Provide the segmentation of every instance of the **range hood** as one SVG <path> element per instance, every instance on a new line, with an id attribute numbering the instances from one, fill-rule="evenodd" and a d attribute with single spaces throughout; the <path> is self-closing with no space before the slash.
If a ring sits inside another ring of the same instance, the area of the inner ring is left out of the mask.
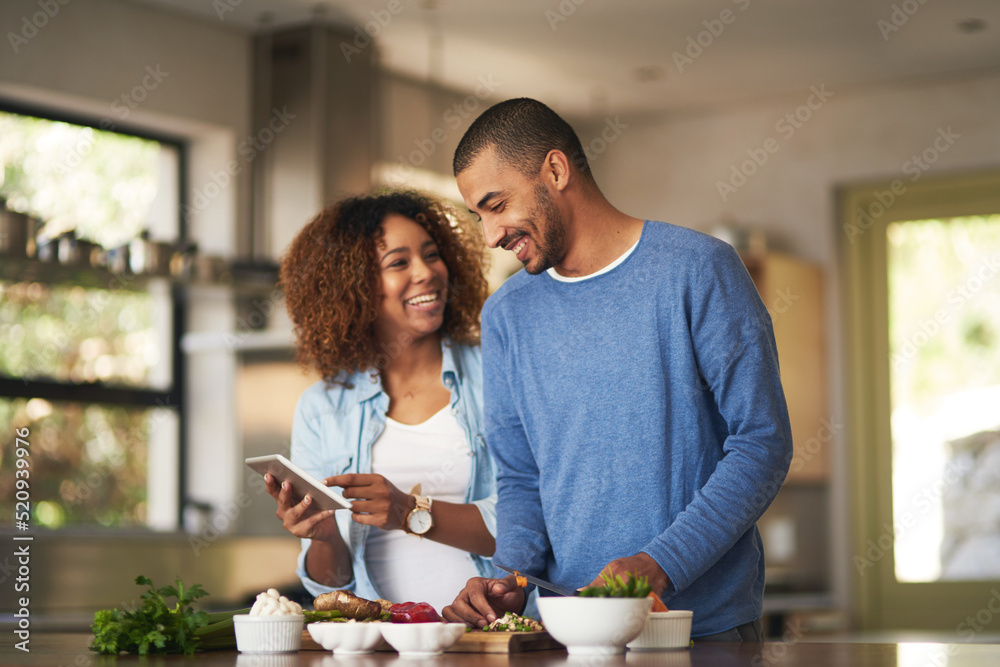
<path id="1" fill-rule="evenodd" d="M 370 43 L 363 49 L 353 48 L 356 35 L 347 29 L 328 25 L 314 24 L 259 33 L 254 39 L 254 125 L 260 150 L 253 162 L 252 223 L 239 236 L 239 255 L 264 264 L 276 261 L 300 229 L 325 206 L 346 195 L 363 193 L 370 188 L 375 151 L 376 109 L 376 82 L 374 45 Z M 353 47 L 345 51 L 344 43 Z"/>

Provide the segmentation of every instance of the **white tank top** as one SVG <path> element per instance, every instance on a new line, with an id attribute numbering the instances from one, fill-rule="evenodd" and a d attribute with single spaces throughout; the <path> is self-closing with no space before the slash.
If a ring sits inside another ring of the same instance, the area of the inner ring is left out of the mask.
<path id="1" fill-rule="evenodd" d="M 385 428 L 372 447 L 372 471 L 385 477 L 405 494 L 418 482 L 422 485 L 422 495 L 431 497 L 436 501 L 464 503 L 471 473 L 472 453 L 462 428 L 447 406 L 422 424 L 414 425 L 403 424 L 387 417 Z M 365 559 L 371 578 L 382 595 L 391 602 L 428 602 L 439 612 L 451 603 L 470 577 L 480 576 L 471 555 L 461 550 L 397 530 L 388 531 L 372 528 L 368 534 Z"/>

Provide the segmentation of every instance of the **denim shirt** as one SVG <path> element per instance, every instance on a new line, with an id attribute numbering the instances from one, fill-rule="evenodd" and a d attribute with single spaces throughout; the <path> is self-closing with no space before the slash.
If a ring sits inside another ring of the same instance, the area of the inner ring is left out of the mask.
<path id="1" fill-rule="evenodd" d="M 323 380 L 309 387 L 299 399 L 293 422 L 291 448 L 291 460 L 318 479 L 346 473 L 371 473 L 371 447 L 384 429 L 389 402 L 377 373 L 357 372 L 337 378 L 349 380 L 350 389 L 338 383 L 327 387 Z M 470 479 L 464 502 L 477 505 L 489 532 L 496 535 L 496 481 L 494 465 L 485 443 L 482 421 L 482 368 L 480 348 L 452 343 L 446 339 L 442 343 L 442 382 L 451 392 L 451 410 L 465 433 L 472 453 Z M 365 559 L 366 540 L 372 527 L 353 522 L 349 511 L 336 511 L 335 517 L 341 534 L 352 555 L 353 579 L 340 590 L 349 590 L 366 599 L 382 598 L 367 569 Z M 305 557 L 312 540 L 303 539 L 296 572 L 306 589 L 315 596 L 335 590 L 311 579 L 305 569 Z M 472 554 L 479 576 L 488 577 L 493 573 L 490 559 Z"/>

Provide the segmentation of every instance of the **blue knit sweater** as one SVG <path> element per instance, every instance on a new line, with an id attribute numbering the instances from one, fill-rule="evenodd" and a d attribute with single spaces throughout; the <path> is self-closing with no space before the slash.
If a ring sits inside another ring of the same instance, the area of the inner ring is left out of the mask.
<path id="1" fill-rule="evenodd" d="M 546 274 L 517 273 L 489 299 L 483 311 L 484 400 L 486 441 L 498 465 L 498 529 L 495 561 L 573 588 L 589 584 L 610 560 L 643 552 L 654 558 L 673 582 L 663 598 L 670 608 L 694 610 L 693 636 L 720 632 L 761 617 L 764 580 L 763 550 L 756 522 L 780 487 L 792 456 L 792 441 L 770 318 L 737 254 L 730 246 L 707 235 L 664 223 L 646 221 L 637 248 L 618 266 L 604 274 L 576 283 L 560 282 Z"/>

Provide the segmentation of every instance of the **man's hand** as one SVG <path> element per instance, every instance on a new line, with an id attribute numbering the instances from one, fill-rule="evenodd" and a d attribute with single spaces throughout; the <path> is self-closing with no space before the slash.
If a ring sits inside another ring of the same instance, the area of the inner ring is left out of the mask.
<path id="1" fill-rule="evenodd" d="M 654 593 L 661 598 L 671 582 L 660 566 L 647 553 L 640 553 L 632 556 L 616 559 L 605 566 L 600 574 L 589 586 L 603 586 L 604 582 L 601 575 L 607 574 L 618 575 L 627 580 L 631 576 L 645 576 Z"/>
<path id="2" fill-rule="evenodd" d="M 470 579 L 451 605 L 445 607 L 442 612 L 444 619 L 451 622 L 463 622 L 475 628 L 483 628 L 508 611 L 517 613 L 524 607 L 525 597 L 524 589 L 518 586 L 514 576 L 510 575 L 503 579 L 487 579 L 478 577 Z"/>

